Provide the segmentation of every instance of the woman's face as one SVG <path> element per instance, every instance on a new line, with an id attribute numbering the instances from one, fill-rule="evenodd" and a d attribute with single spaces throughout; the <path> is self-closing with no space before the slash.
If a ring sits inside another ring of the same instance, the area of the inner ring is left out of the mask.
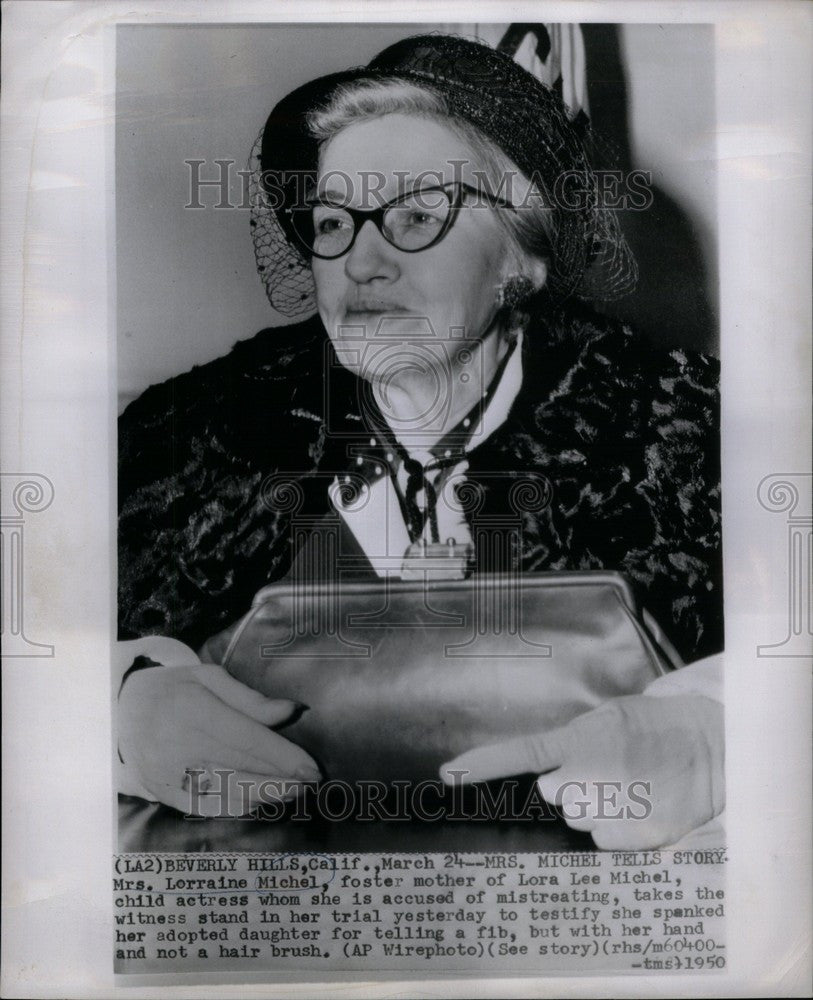
<path id="1" fill-rule="evenodd" d="M 445 358 L 453 369 L 463 341 L 479 341 L 494 327 L 497 287 L 509 270 L 506 237 L 494 214 L 502 209 L 479 205 L 463 206 L 441 242 L 417 253 L 404 252 L 389 244 L 370 220 L 364 222 L 350 251 L 335 260 L 312 259 L 318 310 L 342 364 L 373 382 L 384 377 L 397 384 L 400 377 L 394 359 L 412 357 L 420 368 L 420 356 Z M 355 123 L 335 135 L 323 149 L 319 174 L 320 196 L 331 194 L 351 208 L 372 209 L 412 188 L 421 174 L 432 173 L 417 184 L 420 189 L 459 179 L 475 186 L 471 153 L 461 139 L 439 122 L 401 113 Z M 417 372 L 415 366 L 404 361 L 401 369 L 405 380 Z"/>

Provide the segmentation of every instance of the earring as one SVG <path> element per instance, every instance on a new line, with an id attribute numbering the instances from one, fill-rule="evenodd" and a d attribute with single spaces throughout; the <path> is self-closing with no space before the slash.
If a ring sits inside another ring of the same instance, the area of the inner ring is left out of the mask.
<path id="1" fill-rule="evenodd" d="M 529 277 L 519 274 L 511 274 L 497 288 L 497 306 L 499 310 L 506 309 L 510 311 L 515 310 L 529 299 L 536 290 L 533 282 Z"/>

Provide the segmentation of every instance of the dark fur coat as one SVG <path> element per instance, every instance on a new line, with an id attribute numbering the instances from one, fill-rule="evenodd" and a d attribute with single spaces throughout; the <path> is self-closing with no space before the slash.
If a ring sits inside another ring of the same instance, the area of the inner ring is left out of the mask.
<path id="1" fill-rule="evenodd" d="M 548 484 L 545 502 L 522 512 L 521 542 L 512 558 L 523 570 L 606 568 L 623 571 L 638 588 L 644 603 L 687 661 L 722 649 L 722 577 L 720 508 L 718 362 L 710 357 L 655 350 L 634 337 L 626 327 L 571 306 L 534 319 L 525 338 L 523 386 L 506 423 L 470 453 L 469 479 L 481 483 L 485 499 L 477 518 L 505 511 L 510 486 L 528 475 Z M 146 390 L 121 416 L 119 439 L 119 598 L 121 639 L 150 634 L 169 634 L 196 647 L 244 614 L 258 588 L 287 574 L 294 557 L 289 504 L 274 501 L 268 485 L 276 474 L 296 482 L 302 509 L 316 517 L 328 511 L 327 486 L 334 473 L 349 469 L 348 444 L 365 430 L 358 414 L 358 381 L 337 365 L 318 319 L 294 326 L 268 329 L 236 345 L 231 354 Z"/>

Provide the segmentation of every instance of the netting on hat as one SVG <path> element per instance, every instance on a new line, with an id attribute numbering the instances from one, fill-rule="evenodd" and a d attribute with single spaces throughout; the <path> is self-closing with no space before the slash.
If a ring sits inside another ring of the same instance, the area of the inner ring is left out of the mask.
<path id="1" fill-rule="evenodd" d="M 310 265 L 298 248 L 288 240 L 262 184 L 262 165 L 261 152 L 263 133 L 261 129 L 252 148 L 249 164 L 249 193 L 251 209 L 250 220 L 257 269 L 272 307 L 287 318 L 304 319 L 315 313 L 315 289 Z"/>
<path id="2" fill-rule="evenodd" d="M 617 209 L 606 205 L 594 163 L 612 167 L 611 144 L 597 136 L 583 112 L 573 119 L 560 97 L 503 53 L 455 36 L 434 34 L 406 39 L 385 50 L 366 67 L 348 74 L 352 80 L 401 79 L 421 86 L 441 96 L 451 117 L 464 119 L 498 147 L 531 179 L 552 211 L 551 253 L 546 291 L 553 299 L 575 298 L 606 301 L 627 295 L 637 282 L 637 266 L 619 225 Z M 252 227 L 258 269 L 273 307 L 289 318 L 304 318 L 315 311 L 314 288 L 309 262 L 282 225 L 278 213 L 284 206 L 271 207 L 263 189 L 261 160 L 263 132 L 254 144 L 251 161 Z M 316 99 L 323 102 L 330 98 L 330 85 Z"/>
<path id="3" fill-rule="evenodd" d="M 565 245 L 575 242 L 580 243 L 586 252 L 584 256 L 577 254 L 578 270 L 571 276 L 564 275 L 564 288 L 570 287 L 570 293 L 585 301 L 610 301 L 624 297 L 635 289 L 639 275 L 637 262 L 626 240 L 619 222 L 618 210 L 605 204 L 598 179 L 598 172 L 604 170 L 621 176 L 619 165 L 621 159 L 617 145 L 608 137 L 594 130 L 585 116 L 576 118 L 576 123 L 581 129 L 581 142 L 588 165 L 583 174 L 581 183 L 589 193 L 585 213 L 574 213 L 560 238 Z M 573 249 L 562 254 L 565 260 L 574 258 Z"/>

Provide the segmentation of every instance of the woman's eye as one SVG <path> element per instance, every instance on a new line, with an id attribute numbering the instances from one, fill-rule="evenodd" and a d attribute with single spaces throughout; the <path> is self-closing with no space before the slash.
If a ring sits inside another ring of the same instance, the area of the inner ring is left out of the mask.
<path id="1" fill-rule="evenodd" d="M 339 216 L 324 216 L 315 218 L 314 223 L 315 231 L 319 234 L 326 235 L 340 231 L 347 226 L 348 222 L 346 218 Z"/>
<path id="2" fill-rule="evenodd" d="M 424 227 L 439 223 L 441 221 L 439 217 L 434 215 L 429 212 L 420 210 L 414 210 L 409 213 L 407 220 L 409 225 L 420 227 Z"/>

